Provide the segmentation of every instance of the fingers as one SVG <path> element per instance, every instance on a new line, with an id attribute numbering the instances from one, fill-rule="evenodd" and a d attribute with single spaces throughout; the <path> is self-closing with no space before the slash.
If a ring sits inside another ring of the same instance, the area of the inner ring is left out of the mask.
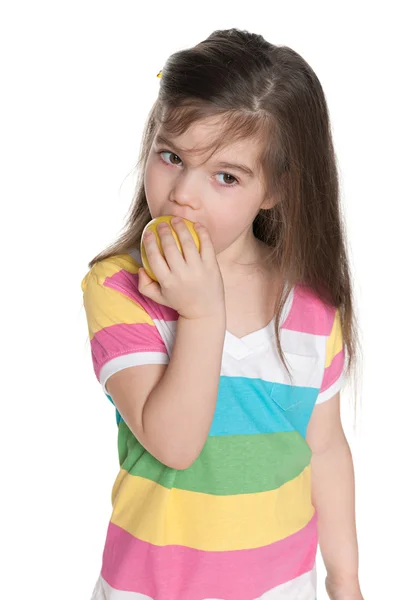
<path id="1" fill-rule="evenodd" d="M 184 257 L 188 263 L 196 261 L 201 257 L 202 261 L 215 262 L 216 260 L 215 250 L 210 236 L 205 226 L 199 223 L 195 223 L 195 228 L 200 241 L 200 252 L 199 252 L 191 234 L 185 223 L 181 218 L 177 220 L 174 218 L 171 222 L 179 237 Z M 168 263 L 170 264 L 170 260 L 167 256 Z M 172 257 L 172 250 L 171 253 L 171 259 L 176 257 Z"/>
<path id="2" fill-rule="evenodd" d="M 139 282 L 139 286 L 143 289 L 150 286 L 154 283 L 156 283 L 147 273 L 145 269 L 142 266 L 138 271 Z"/>
<path id="3" fill-rule="evenodd" d="M 160 241 L 158 245 L 156 237 L 151 231 L 145 233 L 143 239 L 148 260 L 155 276 L 161 285 L 165 282 L 167 277 L 171 272 L 178 271 L 186 266 L 193 265 L 202 260 L 210 264 L 215 263 L 216 259 L 215 252 L 210 236 L 206 228 L 202 225 L 198 223 L 194 226 L 200 241 L 200 253 L 198 250 L 191 233 L 183 220 L 179 218 L 173 218 L 171 223 L 180 243 L 182 249 L 182 253 L 180 252 L 170 226 L 168 223 L 160 223 L 157 227 L 157 231 Z"/>
<path id="4" fill-rule="evenodd" d="M 173 218 L 171 222 L 174 229 L 178 236 L 182 250 L 184 259 L 189 263 L 196 260 L 199 260 L 200 255 L 195 242 L 185 222 L 180 218 Z"/>
<path id="5" fill-rule="evenodd" d="M 179 249 L 176 241 L 173 235 L 171 227 L 168 223 L 162 223 L 156 227 L 160 238 L 162 247 L 166 261 L 171 271 L 176 271 L 185 266 L 185 260 Z M 179 222 L 174 228 L 177 227 L 178 231 L 177 231 L 179 242 L 182 247 L 182 241 L 181 237 L 182 231 L 187 229 L 183 222 Z"/>
<path id="6" fill-rule="evenodd" d="M 199 223 L 195 223 L 195 228 L 199 237 L 200 241 L 200 255 L 202 260 L 206 263 L 214 263 L 216 260 L 216 256 L 214 247 L 210 236 L 208 230 L 204 226 Z"/>
<path id="7" fill-rule="evenodd" d="M 145 248 L 147 257 L 151 268 L 158 281 L 163 280 L 170 272 L 169 267 L 165 259 L 162 254 L 158 245 L 156 236 L 151 230 L 147 230 L 143 236 L 143 241 Z"/>

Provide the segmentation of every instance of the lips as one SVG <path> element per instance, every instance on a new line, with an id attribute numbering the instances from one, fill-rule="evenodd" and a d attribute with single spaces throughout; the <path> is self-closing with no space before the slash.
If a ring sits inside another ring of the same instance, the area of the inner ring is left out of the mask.
<path id="1" fill-rule="evenodd" d="M 169 216 L 184 219 L 190 221 L 194 223 L 198 222 L 202 223 L 198 219 L 186 214 L 179 214 L 175 211 L 170 211 L 163 213 L 159 213 L 158 217 L 163 216 Z"/>

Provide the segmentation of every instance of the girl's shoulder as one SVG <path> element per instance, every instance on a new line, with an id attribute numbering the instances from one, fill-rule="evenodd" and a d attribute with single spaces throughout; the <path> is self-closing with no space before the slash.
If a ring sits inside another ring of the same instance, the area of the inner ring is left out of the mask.
<path id="1" fill-rule="evenodd" d="M 157 323 L 177 321 L 178 316 L 175 310 L 160 304 L 142 294 L 139 289 L 139 281 L 138 272 L 142 264 L 139 252 L 134 249 L 132 252 L 110 256 L 94 264 L 82 280 L 81 285 L 85 307 L 88 313 L 105 314 L 119 322 L 132 322 L 135 318 L 152 324 Z"/>
<path id="2" fill-rule="evenodd" d="M 123 282 L 128 279 L 132 280 L 132 276 L 136 276 L 141 265 L 134 253 L 125 253 L 123 254 L 113 255 L 95 263 L 82 280 L 81 285 L 82 292 L 85 292 L 90 285 L 98 285 L 103 286 L 113 280 L 113 283 L 119 282 L 123 287 Z"/>

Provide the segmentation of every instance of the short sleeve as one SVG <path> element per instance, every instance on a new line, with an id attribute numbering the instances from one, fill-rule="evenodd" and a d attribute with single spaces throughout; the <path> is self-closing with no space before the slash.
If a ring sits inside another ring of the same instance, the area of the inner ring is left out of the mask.
<path id="1" fill-rule="evenodd" d="M 332 327 L 326 343 L 326 352 L 324 372 L 322 383 L 316 402 L 318 404 L 326 401 L 335 395 L 342 387 L 344 382 L 345 360 L 345 356 L 340 315 L 337 308 L 334 314 Z"/>
<path id="2" fill-rule="evenodd" d="M 151 301 L 139 293 L 138 286 L 138 264 L 128 255 L 118 255 L 96 263 L 82 281 L 83 301 L 88 326 L 94 372 L 107 395 L 106 382 L 111 375 L 127 367 L 149 364 L 166 364 L 169 360 L 165 344 L 155 323 L 155 313 Z"/>

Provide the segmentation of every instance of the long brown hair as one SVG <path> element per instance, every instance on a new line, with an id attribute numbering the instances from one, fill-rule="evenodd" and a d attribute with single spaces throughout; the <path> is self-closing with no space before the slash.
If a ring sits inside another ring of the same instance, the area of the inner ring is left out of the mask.
<path id="1" fill-rule="evenodd" d="M 218 146 L 229 144 L 234 138 L 262 135 L 265 142 L 261 160 L 269 194 L 278 200 L 273 209 L 259 211 L 253 225 L 254 235 L 273 249 L 274 258 L 290 284 L 300 282 L 315 291 L 320 298 L 339 309 L 348 369 L 352 368 L 356 355 L 357 333 L 349 265 L 339 195 L 339 182 L 327 103 L 319 79 L 305 60 L 289 47 L 272 45 L 259 35 L 235 29 L 214 31 L 207 39 L 193 47 L 173 54 L 163 67 L 159 93 L 149 115 L 143 136 L 139 160 L 137 186 L 125 226 L 118 240 L 88 263 L 90 268 L 97 262 L 114 255 L 125 253 L 138 246 L 143 228 L 151 219 L 144 190 L 144 171 L 155 134 L 161 124 L 169 133 L 181 134 L 194 122 L 211 115 L 220 115 L 224 123 Z M 279 321 L 288 293 L 282 289 L 276 305 L 276 336 L 280 355 L 284 361 L 279 338 Z"/>

